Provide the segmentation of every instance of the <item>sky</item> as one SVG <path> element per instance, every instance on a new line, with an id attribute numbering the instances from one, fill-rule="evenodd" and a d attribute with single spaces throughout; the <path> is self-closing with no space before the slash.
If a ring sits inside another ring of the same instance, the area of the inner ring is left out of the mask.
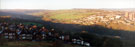
<path id="1" fill-rule="evenodd" d="M 0 0 L 0 9 L 66 9 L 81 8 L 88 8 L 86 9 L 93 8 L 91 9 L 95 8 L 94 9 L 98 8 L 96 9 L 103 8 L 135 8 L 135 0 Z"/>

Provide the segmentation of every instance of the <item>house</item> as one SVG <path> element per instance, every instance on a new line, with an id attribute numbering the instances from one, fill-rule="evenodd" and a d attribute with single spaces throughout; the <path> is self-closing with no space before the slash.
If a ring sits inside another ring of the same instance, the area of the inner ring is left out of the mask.
<path id="1" fill-rule="evenodd" d="M 15 31 L 11 31 L 7 26 L 4 31 L 2 33 L 4 37 L 4 38 L 12 40 L 15 40 L 17 37 L 17 33 Z"/>
<path id="2" fill-rule="evenodd" d="M 21 30 L 19 31 L 18 32 L 18 38 L 21 40 L 32 40 L 32 36 L 34 36 L 29 32 L 25 30 Z M 20 32 L 20 33 L 19 34 L 19 32 Z"/>

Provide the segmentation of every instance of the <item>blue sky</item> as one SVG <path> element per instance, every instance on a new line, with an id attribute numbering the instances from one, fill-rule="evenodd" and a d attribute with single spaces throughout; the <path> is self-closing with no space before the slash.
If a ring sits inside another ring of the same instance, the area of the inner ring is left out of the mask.
<path id="1" fill-rule="evenodd" d="M 0 9 L 65 9 L 80 8 L 88 8 L 86 9 L 93 8 L 135 8 L 135 0 L 0 0 Z"/>

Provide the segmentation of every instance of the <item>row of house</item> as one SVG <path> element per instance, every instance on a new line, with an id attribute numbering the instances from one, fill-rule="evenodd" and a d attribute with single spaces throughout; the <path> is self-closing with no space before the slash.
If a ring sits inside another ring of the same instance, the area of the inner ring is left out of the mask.
<path id="1" fill-rule="evenodd" d="M 99 23 L 106 23 L 104 24 L 114 23 L 119 24 L 120 23 L 128 25 L 132 25 L 130 24 L 133 23 L 132 19 L 134 19 L 135 19 L 134 17 L 135 17 L 132 13 L 132 16 L 129 17 L 128 15 L 129 19 L 128 20 L 125 16 L 117 14 L 108 14 L 105 16 L 100 16 L 94 15 L 84 18 L 78 20 L 74 20 L 73 22 L 81 24 L 89 25 Z M 131 18 L 132 17 L 134 18 Z M 134 24 L 135 24 L 135 23 L 134 22 Z M 135 20 L 134 20 L 134 21 L 135 21 Z"/>
<path id="2" fill-rule="evenodd" d="M 57 40 L 61 40 L 65 42 L 70 42 L 72 44 L 76 44 L 84 46 L 91 47 L 89 42 L 88 42 L 85 40 L 78 38 L 81 36 L 77 36 L 73 37 L 69 35 L 71 34 L 67 34 L 63 32 L 61 33 L 62 32 L 58 32 L 53 29 L 49 30 L 45 28 L 45 26 L 42 27 L 38 26 L 29 24 L 31 25 L 25 25 L 21 23 L 20 24 L 12 23 L 14 24 L 10 23 L 6 23 L 8 22 L 1 23 L 0 21 L 0 37 L 2 37 L 9 40 L 21 40 L 19 41 L 23 40 L 36 41 L 46 41 L 50 40 L 53 41 Z"/>

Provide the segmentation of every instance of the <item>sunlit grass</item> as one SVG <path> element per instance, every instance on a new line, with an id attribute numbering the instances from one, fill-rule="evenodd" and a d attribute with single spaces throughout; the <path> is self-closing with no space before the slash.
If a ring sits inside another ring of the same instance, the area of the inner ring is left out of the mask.
<path id="1" fill-rule="evenodd" d="M 49 18 L 57 20 L 71 20 L 78 19 L 89 16 L 95 14 L 93 13 L 85 13 L 73 12 L 68 12 L 66 13 L 52 13 L 53 16 L 50 16 Z"/>

